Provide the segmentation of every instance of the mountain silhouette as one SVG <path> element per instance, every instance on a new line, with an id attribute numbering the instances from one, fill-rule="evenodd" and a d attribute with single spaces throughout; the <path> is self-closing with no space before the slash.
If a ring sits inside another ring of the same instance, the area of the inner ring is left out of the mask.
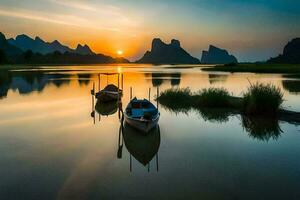
<path id="1" fill-rule="evenodd" d="M 5 37 L 5 35 L 3 35 L 0 31 L 0 50 L 3 52 L 4 56 L 9 57 L 7 58 L 17 56 L 22 54 L 23 53 L 22 50 L 16 47 L 15 46 L 8 43 Z"/>
<path id="2" fill-rule="evenodd" d="M 199 59 L 193 57 L 182 48 L 180 44 L 180 41 L 173 39 L 172 40 L 170 44 L 165 44 L 167 43 L 162 42 L 162 40 L 158 38 L 154 38 L 152 42 L 152 46 L 151 51 L 147 51 L 144 55 L 140 60 L 136 61 L 137 63 L 141 63 L 162 64 L 198 64 L 200 63 Z"/>
<path id="3" fill-rule="evenodd" d="M 90 46 L 85 45 L 83 46 L 79 44 L 78 44 L 77 48 L 75 50 L 76 53 L 83 55 L 92 55 L 95 53 L 93 52 L 92 51 L 89 47 Z"/>
<path id="4" fill-rule="evenodd" d="M 78 45 L 75 50 L 63 45 L 58 41 L 56 40 L 50 43 L 44 42 L 41 38 L 37 37 L 33 39 L 24 34 L 17 36 L 15 40 L 13 39 L 6 40 L 5 36 L 0 32 L 0 64 L 65 64 L 86 64 L 119 63 L 130 63 L 127 59 L 121 57 L 115 58 L 102 54 L 96 54 L 92 52 L 90 48 L 86 45 Z M 17 48 L 20 46 L 21 48 Z"/>
<path id="5" fill-rule="evenodd" d="M 210 45 L 208 51 L 203 51 L 202 54 L 201 63 L 208 64 L 223 64 L 236 63 L 238 62 L 235 56 L 229 54 L 227 50 L 218 48 L 218 47 L 211 45 Z"/>
<path id="6" fill-rule="evenodd" d="M 69 47 L 60 43 L 58 40 L 54 40 L 54 41 L 50 43 L 45 41 L 39 37 L 35 37 L 35 39 L 32 38 L 24 34 L 16 36 L 16 40 L 12 38 L 7 40 L 10 44 L 15 46 L 19 48 L 24 51 L 26 51 L 30 50 L 34 53 L 38 53 L 45 54 L 52 53 L 56 51 L 63 53 L 67 52 L 80 54 L 85 55 L 90 55 L 94 54 L 91 50 L 87 45 L 82 46 L 79 44 L 76 49 L 72 49 Z"/>
<path id="7" fill-rule="evenodd" d="M 267 62 L 272 63 L 282 63 L 299 64 L 300 62 L 300 38 L 296 38 L 294 39 L 293 39 L 284 47 L 283 54 L 280 55 L 274 58 L 269 59 Z"/>

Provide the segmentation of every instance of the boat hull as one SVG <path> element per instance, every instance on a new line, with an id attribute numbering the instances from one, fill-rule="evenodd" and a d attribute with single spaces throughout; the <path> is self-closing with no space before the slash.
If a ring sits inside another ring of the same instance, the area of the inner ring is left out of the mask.
<path id="1" fill-rule="evenodd" d="M 143 133 L 147 133 L 155 127 L 156 127 L 159 120 L 159 116 L 156 117 L 158 118 L 151 120 L 146 120 L 148 121 L 137 119 L 135 119 L 130 117 L 125 114 L 125 122 L 129 125 Z"/>
<path id="2" fill-rule="evenodd" d="M 101 91 L 97 93 L 96 96 L 97 99 L 102 102 L 108 102 L 120 100 L 122 96 L 122 92 L 119 92 L 119 95 L 116 91 L 115 93 L 109 92 Z"/>

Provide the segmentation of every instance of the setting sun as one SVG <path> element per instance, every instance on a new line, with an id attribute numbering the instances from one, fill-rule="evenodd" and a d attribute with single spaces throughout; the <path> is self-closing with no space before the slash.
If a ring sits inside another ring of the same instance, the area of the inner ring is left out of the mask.
<path id="1" fill-rule="evenodd" d="M 117 53 L 119 56 L 123 55 L 123 51 L 122 50 L 118 50 Z"/>

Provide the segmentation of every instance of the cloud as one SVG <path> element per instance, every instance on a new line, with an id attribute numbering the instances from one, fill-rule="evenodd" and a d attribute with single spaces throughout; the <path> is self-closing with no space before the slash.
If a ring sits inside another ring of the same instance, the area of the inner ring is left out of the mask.
<path id="1" fill-rule="evenodd" d="M 53 14 L 42 12 L 44 13 L 36 12 L 37 11 L 18 9 L 10 10 L 6 8 L 0 7 L 0 15 L 10 17 L 25 19 L 33 20 L 52 23 L 58 24 L 65 25 L 80 27 L 85 28 L 89 28 L 101 30 L 113 31 L 116 32 L 120 30 L 118 29 L 110 26 L 96 25 L 89 20 L 72 15 Z"/>
<path id="2" fill-rule="evenodd" d="M 49 0 L 51 1 L 61 5 L 77 9 L 90 11 L 94 11 L 98 10 L 94 7 L 85 3 L 87 1 L 76 1 L 72 0 L 74 1 L 66 0 Z"/>

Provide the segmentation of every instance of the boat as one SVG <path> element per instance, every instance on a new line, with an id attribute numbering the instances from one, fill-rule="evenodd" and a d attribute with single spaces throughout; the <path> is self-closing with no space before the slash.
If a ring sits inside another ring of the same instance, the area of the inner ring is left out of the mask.
<path id="1" fill-rule="evenodd" d="M 157 125 L 160 116 L 160 112 L 158 110 L 151 102 L 146 99 L 140 100 L 135 97 L 135 98 L 130 101 L 126 108 L 124 114 L 126 124 L 127 123 L 138 130 L 144 133 L 147 133 Z"/>
<path id="2" fill-rule="evenodd" d="M 102 90 L 97 93 L 96 94 L 95 96 L 99 101 L 104 102 L 108 102 L 120 100 L 122 96 L 123 91 L 116 86 L 112 84 L 109 84 Z"/>

